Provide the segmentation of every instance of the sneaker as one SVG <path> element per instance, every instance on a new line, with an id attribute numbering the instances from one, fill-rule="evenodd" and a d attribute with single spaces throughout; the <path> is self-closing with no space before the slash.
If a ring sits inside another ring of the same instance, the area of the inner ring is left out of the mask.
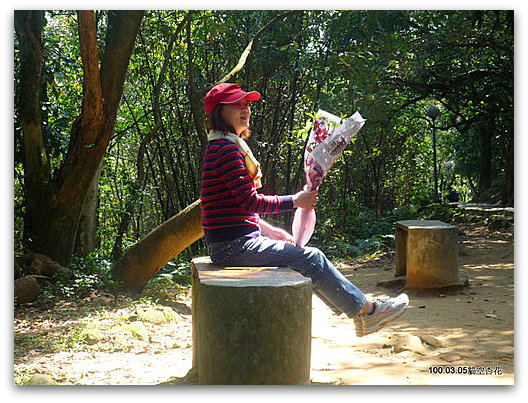
<path id="1" fill-rule="evenodd" d="M 394 320 L 400 316 L 404 312 L 408 305 L 409 299 L 406 294 L 401 294 L 394 298 L 374 298 L 375 309 L 372 314 L 362 314 L 354 317 L 354 321 L 356 328 L 356 334 L 358 337 L 362 337 L 368 334 L 376 332 L 389 322 Z"/>
<path id="2" fill-rule="evenodd" d="M 361 317 L 362 315 L 357 315 L 353 317 L 354 325 L 355 323 L 355 328 L 356 336 L 358 337 L 362 337 L 364 334 L 363 323 Z"/>

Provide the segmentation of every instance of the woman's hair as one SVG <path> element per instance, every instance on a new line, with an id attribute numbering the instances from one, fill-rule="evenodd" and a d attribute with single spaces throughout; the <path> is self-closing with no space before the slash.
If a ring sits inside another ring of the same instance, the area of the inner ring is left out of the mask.
<path id="1" fill-rule="evenodd" d="M 219 131 L 225 134 L 230 133 L 236 133 L 236 131 L 231 125 L 227 124 L 221 115 L 222 110 L 224 105 L 219 103 L 211 112 L 208 119 L 207 126 L 209 130 Z M 249 138 L 251 132 L 247 128 L 241 135 L 242 138 L 245 139 Z"/>

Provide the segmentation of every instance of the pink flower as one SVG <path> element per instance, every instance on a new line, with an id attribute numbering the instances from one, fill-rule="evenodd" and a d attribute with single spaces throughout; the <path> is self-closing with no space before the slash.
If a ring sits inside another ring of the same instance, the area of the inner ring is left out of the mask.
<path id="1" fill-rule="evenodd" d="M 328 137 L 328 124 L 325 118 L 319 118 L 321 119 L 316 119 L 313 123 L 314 140 L 319 144 L 320 143 L 327 137 Z"/>

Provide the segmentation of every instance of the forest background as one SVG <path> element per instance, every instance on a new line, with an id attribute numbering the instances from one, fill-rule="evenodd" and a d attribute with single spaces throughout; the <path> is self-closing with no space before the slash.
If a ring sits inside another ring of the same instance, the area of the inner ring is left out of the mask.
<path id="1" fill-rule="evenodd" d="M 199 199 L 201 162 L 206 141 L 202 98 L 213 85 L 223 80 L 236 82 L 245 89 L 260 91 L 263 99 L 252 104 L 252 136 L 249 143 L 264 171 L 263 194 L 291 194 L 304 185 L 303 152 L 310 115 L 320 109 L 347 117 L 357 110 L 368 120 L 355 141 L 345 151 L 321 186 L 318 223 L 312 242 L 332 257 L 352 257 L 380 249 L 395 220 L 415 217 L 436 202 L 442 202 L 450 186 L 460 193 L 461 200 L 514 205 L 514 11 L 348 11 L 330 10 L 314 11 L 254 10 L 210 11 L 161 10 L 144 12 L 97 12 L 52 11 L 15 14 L 14 55 L 14 232 L 15 256 L 27 250 L 43 253 L 63 264 L 85 271 L 97 268 L 110 276 L 111 267 L 150 232 Z M 166 266 L 167 271 L 185 268 L 191 257 L 207 253 L 203 241 L 194 242 Z M 292 214 L 266 217 L 270 221 L 289 230 Z M 433 149 L 437 155 L 439 199 L 435 198 Z M 436 105 L 441 113 L 434 121 L 426 114 L 430 105 Z"/>

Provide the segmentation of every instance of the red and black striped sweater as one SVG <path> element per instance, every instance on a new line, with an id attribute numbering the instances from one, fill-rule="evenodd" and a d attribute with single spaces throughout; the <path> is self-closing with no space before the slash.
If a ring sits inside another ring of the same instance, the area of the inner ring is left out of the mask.
<path id="1" fill-rule="evenodd" d="M 202 223 L 207 243 L 213 243 L 227 241 L 244 236 L 260 236 L 259 214 L 272 214 L 284 211 L 293 210 L 293 196 L 266 196 L 258 193 L 245 165 L 244 156 L 236 144 L 226 139 L 210 141 L 204 159 L 201 180 L 201 201 Z"/>

